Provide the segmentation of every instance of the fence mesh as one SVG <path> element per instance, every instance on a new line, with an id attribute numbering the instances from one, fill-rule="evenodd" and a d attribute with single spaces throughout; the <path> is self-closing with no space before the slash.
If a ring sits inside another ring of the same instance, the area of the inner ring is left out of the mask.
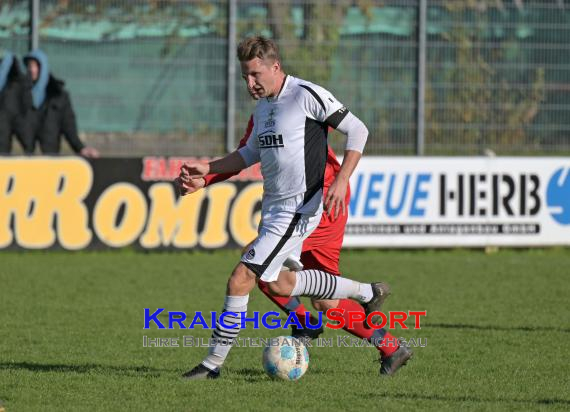
<path id="1" fill-rule="evenodd" d="M 109 155 L 179 154 L 218 155 L 225 153 L 228 1 L 141 1 L 41 0 L 40 46 L 48 54 L 53 75 L 65 80 L 74 104 L 83 138 Z M 570 146 L 570 3 L 566 0 L 428 0 L 428 28 L 425 127 L 425 154 L 470 155 L 493 151 L 499 154 L 569 154 Z M 418 0 L 290 0 L 264 1 L 238 1 L 237 26 L 238 40 L 250 34 L 265 34 L 279 43 L 286 72 L 325 86 L 366 123 L 370 131 L 367 154 L 414 154 L 416 136 L 417 48 L 417 20 Z M 4 0 L 0 6 L 0 47 L 22 55 L 28 47 L 29 1 Z M 243 86 L 238 67 L 237 80 L 236 142 L 242 134 L 254 105 Z M 344 139 L 334 132 L 330 139 L 337 152 L 342 150 Z"/>

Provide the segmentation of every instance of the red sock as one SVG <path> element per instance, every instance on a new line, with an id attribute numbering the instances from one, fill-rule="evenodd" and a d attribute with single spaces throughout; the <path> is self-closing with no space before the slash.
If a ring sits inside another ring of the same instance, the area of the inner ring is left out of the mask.
<path id="1" fill-rule="evenodd" d="M 371 338 L 380 343 L 375 346 L 385 356 L 389 356 L 398 349 L 398 346 L 395 337 L 384 329 L 374 330 L 376 329 L 369 329 L 365 327 L 364 321 L 352 321 L 352 328 L 348 329 L 348 323 L 349 317 L 348 312 L 364 312 L 363 307 L 358 303 L 350 299 L 341 299 L 338 306 L 339 309 L 344 309 L 343 317 L 345 321 L 345 326 L 343 329 L 352 334 L 363 339 L 371 340 Z"/>
<path id="2" fill-rule="evenodd" d="M 287 314 L 291 312 L 295 312 L 300 324 L 305 328 L 306 320 L 305 313 L 307 310 L 298 297 L 284 297 L 272 295 L 266 282 L 259 280 L 258 285 L 259 289 L 272 301 Z M 310 315 L 310 325 L 317 325 L 318 321 L 319 320 Z"/>

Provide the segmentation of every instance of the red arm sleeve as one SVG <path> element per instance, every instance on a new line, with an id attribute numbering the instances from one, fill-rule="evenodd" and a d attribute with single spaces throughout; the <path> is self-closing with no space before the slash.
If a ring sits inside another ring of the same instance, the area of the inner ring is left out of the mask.
<path id="1" fill-rule="evenodd" d="M 205 181 L 205 186 L 207 186 L 219 182 L 224 181 L 239 173 L 239 172 L 235 173 L 215 174 L 209 174 L 204 177 Z M 238 149 L 245 146 L 252 132 L 254 124 L 253 119 L 253 115 L 251 115 L 248 124 L 246 131 L 242 139 L 241 139 L 237 148 Z"/>

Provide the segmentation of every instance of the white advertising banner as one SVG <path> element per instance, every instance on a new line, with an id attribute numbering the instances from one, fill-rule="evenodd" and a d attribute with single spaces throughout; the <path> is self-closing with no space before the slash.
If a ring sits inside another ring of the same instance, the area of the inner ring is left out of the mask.
<path id="1" fill-rule="evenodd" d="M 344 247 L 415 247 L 486 246 L 531 246 L 570 245 L 570 157 L 363 157 L 351 179 L 351 200 Z"/>

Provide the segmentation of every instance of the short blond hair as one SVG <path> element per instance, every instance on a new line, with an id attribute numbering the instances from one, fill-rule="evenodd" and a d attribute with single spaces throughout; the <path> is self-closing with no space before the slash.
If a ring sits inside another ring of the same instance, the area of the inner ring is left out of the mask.
<path id="1" fill-rule="evenodd" d="M 280 61 L 278 46 L 273 40 L 260 36 L 255 36 L 253 37 L 249 37 L 240 42 L 237 48 L 237 54 L 239 61 L 246 62 L 258 58 L 264 60 L 269 59 L 275 61 Z"/>

